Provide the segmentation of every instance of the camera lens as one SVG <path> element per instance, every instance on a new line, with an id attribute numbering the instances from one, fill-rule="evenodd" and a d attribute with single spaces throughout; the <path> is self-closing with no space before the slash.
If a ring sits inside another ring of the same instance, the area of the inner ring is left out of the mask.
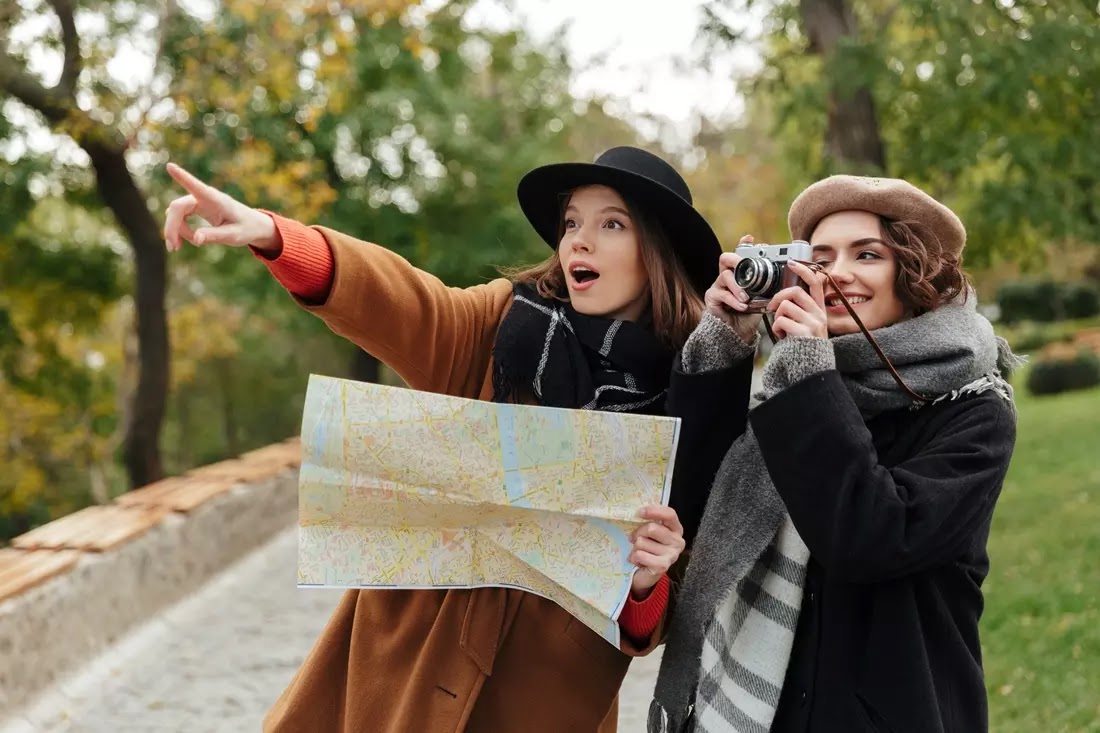
<path id="1" fill-rule="evenodd" d="M 743 289 L 751 296 L 758 296 L 768 293 L 775 277 L 775 268 L 772 262 L 764 258 L 750 257 L 741 260 L 734 269 L 734 279 L 737 285 Z"/>

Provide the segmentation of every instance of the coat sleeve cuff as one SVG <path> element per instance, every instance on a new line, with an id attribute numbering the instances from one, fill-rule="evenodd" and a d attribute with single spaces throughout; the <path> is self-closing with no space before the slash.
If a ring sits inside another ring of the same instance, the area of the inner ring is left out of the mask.
<path id="1" fill-rule="evenodd" d="M 257 249 L 251 248 L 254 254 L 265 263 L 271 273 L 291 294 L 309 302 L 320 303 L 327 299 L 331 291 L 335 272 L 333 255 L 331 249 L 321 233 L 296 221 L 268 211 L 263 211 L 272 218 L 281 237 L 283 245 L 281 250 L 273 259 Z"/>
<path id="2" fill-rule="evenodd" d="M 835 356 L 832 343 L 827 339 L 803 337 L 787 337 L 779 341 L 772 350 L 761 376 L 765 395 L 770 397 L 813 375 L 836 369 Z"/>
<path id="3" fill-rule="evenodd" d="M 634 641 L 644 644 L 649 640 L 658 626 L 668 605 L 670 581 L 666 573 L 659 580 L 645 600 L 641 601 L 636 601 L 629 596 L 619 618 L 619 623 L 623 631 Z"/>
<path id="4" fill-rule="evenodd" d="M 683 348 L 682 355 L 682 365 L 685 373 L 697 373 L 724 369 L 754 354 L 759 340 L 759 334 L 755 334 L 751 343 L 746 343 L 733 328 L 720 318 L 705 311 L 699 324 L 689 337 Z"/>

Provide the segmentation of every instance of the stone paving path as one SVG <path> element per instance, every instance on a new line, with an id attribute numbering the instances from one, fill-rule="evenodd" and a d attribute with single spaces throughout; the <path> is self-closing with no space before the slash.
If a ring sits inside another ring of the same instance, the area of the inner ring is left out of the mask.
<path id="1" fill-rule="evenodd" d="M 172 731 L 231 733 L 259 730 L 260 718 L 281 692 L 312 645 L 342 592 L 334 590 L 300 590 L 295 587 L 295 530 L 281 534 L 209 582 L 200 591 L 141 627 L 39 701 L 35 707 L 2 729 L 0 733 L 158 733 Z M 625 684 L 619 721 L 622 733 L 644 731 L 645 711 L 656 674 L 658 656 L 635 661 Z"/>

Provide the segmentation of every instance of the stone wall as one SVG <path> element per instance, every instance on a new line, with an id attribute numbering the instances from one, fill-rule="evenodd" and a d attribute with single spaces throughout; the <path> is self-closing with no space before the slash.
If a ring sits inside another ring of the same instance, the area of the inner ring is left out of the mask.
<path id="1" fill-rule="evenodd" d="M 89 507 L 13 539 L 11 547 L 0 550 L 0 721 L 32 702 L 35 696 L 80 667 L 129 630 L 192 592 L 235 560 L 296 521 L 299 444 L 292 439 L 126 493 L 110 505 Z"/>

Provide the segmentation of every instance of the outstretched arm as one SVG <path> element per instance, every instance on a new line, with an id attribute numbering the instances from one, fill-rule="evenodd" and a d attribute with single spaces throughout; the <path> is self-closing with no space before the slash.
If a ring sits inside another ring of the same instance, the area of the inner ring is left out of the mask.
<path id="1" fill-rule="evenodd" d="M 249 207 L 197 179 L 178 166 L 169 166 L 170 175 L 189 192 L 169 205 L 164 229 L 168 250 L 179 250 L 184 239 L 196 245 L 252 246 L 302 307 L 323 319 L 330 328 L 386 363 L 413 388 L 463 395 L 477 395 L 487 370 L 499 319 L 511 301 L 511 284 L 501 279 L 468 289 L 451 288 L 387 249 L 322 227 L 313 228 Z M 192 230 L 186 221 L 189 216 L 201 216 L 212 225 Z"/>

